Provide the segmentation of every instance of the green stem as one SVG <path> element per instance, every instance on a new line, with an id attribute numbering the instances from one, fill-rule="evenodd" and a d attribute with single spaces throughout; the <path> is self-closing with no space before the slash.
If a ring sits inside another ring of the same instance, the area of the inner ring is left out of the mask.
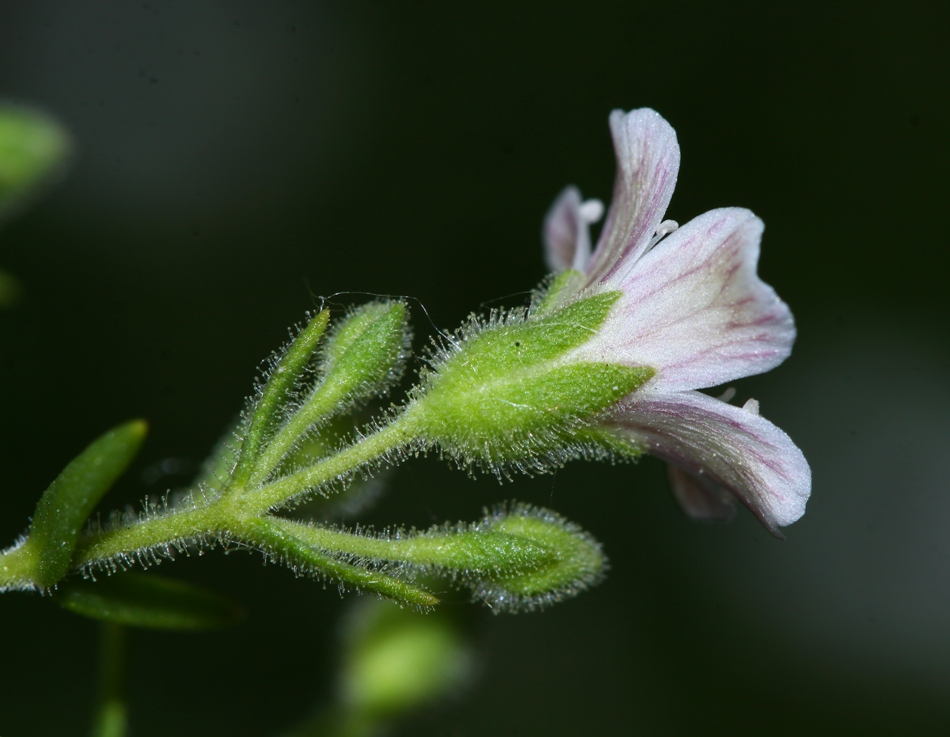
<path id="1" fill-rule="evenodd" d="M 322 487 L 331 482 L 344 479 L 352 472 L 414 441 L 417 427 L 415 405 L 411 405 L 406 410 L 389 424 L 360 441 L 317 463 L 287 476 L 282 477 L 258 489 L 245 491 L 240 503 L 243 513 L 256 516 L 287 502 L 309 489 Z"/>
<path id="2" fill-rule="evenodd" d="M 327 417 L 336 409 L 339 398 L 330 392 L 324 391 L 325 387 L 320 386 L 311 400 L 296 414 L 288 422 L 277 434 L 262 451 L 255 463 L 255 469 L 248 482 L 248 486 L 252 488 L 262 483 L 279 465 L 284 458 L 305 435 L 308 428 Z"/>
<path id="3" fill-rule="evenodd" d="M 125 701 L 125 674 L 127 634 L 123 627 L 114 623 L 104 622 L 100 626 L 100 643 L 99 708 L 91 734 L 92 737 L 125 737 L 127 724 L 127 709 Z"/>
<path id="4" fill-rule="evenodd" d="M 368 559 L 395 561 L 420 566 L 437 566 L 472 573 L 497 573 L 503 560 L 510 574 L 557 559 L 556 553 L 533 541 L 503 532 L 471 529 L 432 534 L 420 533 L 394 539 L 378 538 L 320 526 L 306 525 L 291 520 L 273 518 L 268 520 L 269 525 L 313 547 Z"/>
<path id="5" fill-rule="evenodd" d="M 407 410 L 377 432 L 309 467 L 259 488 L 221 497 L 206 506 L 176 511 L 124 527 L 80 538 L 76 547 L 72 564 L 77 567 L 125 555 L 134 555 L 138 551 L 203 536 L 213 538 L 240 530 L 246 520 L 253 519 L 311 489 L 325 486 L 334 480 L 344 478 L 356 470 L 412 442 L 416 435 L 415 405 L 411 405 Z M 0 556 L 0 586 L 23 587 L 34 563 L 27 543 L 18 550 Z"/>
<path id="6" fill-rule="evenodd" d="M 204 534 L 213 536 L 227 530 L 232 516 L 222 500 L 205 508 L 176 512 L 121 528 L 79 539 L 73 560 L 73 566 L 81 566 L 163 544 L 170 544 L 178 540 L 191 538 Z"/>

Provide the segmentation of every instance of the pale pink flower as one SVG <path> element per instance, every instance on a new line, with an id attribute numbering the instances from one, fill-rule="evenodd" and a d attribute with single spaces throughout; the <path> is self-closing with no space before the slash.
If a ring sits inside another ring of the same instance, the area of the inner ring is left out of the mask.
<path id="1" fill-rule="evenodd" d="M 620 291 L 621 295 L 599 332 L 572 353 L 571 359 L 653 367 L 656 375 L 602 418 L 602 424 L 641 449 L 670 462 L 674 494 L 685 511 L 696 518 L 723 519 L 731 516 L 733 499 L 742 501 L 772 532 L 801 518 L 810 493 L 811 473 L 803 454 L 783 431 L 760 416 L 753 401 L 740 408 L 695 391 L 770 370 L 787 358 L 796 334 L 790 310 L 756 274 L 763 223 L 748 210 L 737 208 L 714 209 L 679 227 L 673 221 L 662 221 L 676 183 L 680 154 L 674 130 L 658 113 L 647 108 L 625 113 L 615 110 L 609 118 L 619 168 L 612 202 L 596 248 L 592 252 L 587 227 L 601 216 L 603 207 L 595 200 L 583 202 L 577 188 L 566 188 L 547 215 L 544 228 L 547 262 L 554 271 L 573 269 L 580 273 L 567 289 L 553 297 L 559 302 L 604 291 Z"/>

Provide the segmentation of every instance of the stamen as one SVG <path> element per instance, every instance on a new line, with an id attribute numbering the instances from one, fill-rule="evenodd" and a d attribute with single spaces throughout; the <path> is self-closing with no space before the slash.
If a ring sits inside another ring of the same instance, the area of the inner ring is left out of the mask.
<path id="1" fill-rule="evenodd" d="M 759 415 L 759 401 L 751 398 L 743 405 L 743 409 L 755 415 Z"/>
<path id="2" fill-rule="evenodd" d="M 580 206 L 578 210 L 579 215 L 586 223 L 590 224 L 595 223 L 600 220 L 604 212 L 604 204 L 599 199 L 590 199 L 583 202 Z"/>
<path id="3" fill-rule="evenodd" d="M 736 387 L 729 387 L 724 390 L 724 392 L 717 398 L 721 401 L 728 403 L 734 398 L 737 392 Z"/>
<path id="4" fill-rule="evenodd" d="M 660 223 L 654 236 L 651 240 L 647 249 L 651 249 L 666 236 L 678 229 L 679 226 L 677 222 L 672 220 L 667 220 Z"/>

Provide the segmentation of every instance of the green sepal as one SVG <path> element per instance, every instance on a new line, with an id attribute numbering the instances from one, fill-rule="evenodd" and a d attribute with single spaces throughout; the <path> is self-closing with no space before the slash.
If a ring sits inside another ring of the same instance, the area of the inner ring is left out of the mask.
<path id="1" fill-rule="evenodd" d="M 576 424 L 608 408 L 638 388 L 655 373 L 650 367 L 630 367 L 613 364 L 571 363 L 538 371 L 526 370 L 515 371 L 494 381 L 490 385 L 474 386 L 468 391 L 457 391 L 434 406 L 427 406 L 425 432 L 445 449 L 465 457 L 493 463 L 515 461 L 533 455 L 549 453 L 566 444 L 574 444 L 577 439 Z"/>
<path id="2" fill-rule="evenodd" d="M 533 296 L 531 312 L 535 315 L 541 315 L 555 308 L 568 299 L 574 294 L 583 283 L 584 275 L 579 271 L 572 269 L 568 269 L 548 278 Z"/>
<path id="3" fill-rule="evenodd" d="M 244 617 L 240 606 L 218 593 L 181 581 L 148 574 L 126 572 L 116 574 L 96 582 L 82 580 L 66 582 L 58 587 L 54 597 L 58 604 L 69 611 L 88 617 L 124 625 L 156 629 L 187 631 L 215 629 L 235 624 Z"/>
<path id="4" fill-rule="evenodd" d="M 247 480 L 265 442 L 273 436 L 283 419 L 283 411 L 294 390 L 302 380 L 302 375 L 326 329 L 329 318 L 329 311 L 323 310 L 311 319 L 290 344 L 270 372 L 266 383 L 249 419 L 247 430 L 241 445 L 240 458 L 232 476 L 235 483 L 240 484 Z"/>
<path id="5" fill-rule="evenodd" d="M 379 570 L 352 564 L 326 553 L 295 533 L 306 526 L 285 519 L 249 519 L 241 531 L 243 539 L 247 540 L 267 555 L 292 568 L 296 573 L 328 578 L 361 591 L 371 591 L 390 599 L 417 607 L 426 608 L 438 605 L 439 599 L 428 591 Z"/>
<path id="6" fill-rule="evenodd" d="M 465 337 L 459 346 L 443 361 L 436 364 L 429 375 L 427 392 L 430 402 L 433 394 L 454 392 L 473 385 L 480 386 L 497 379 L 504 379 L 514 372 L 521 372 L 553 360 L 590 339 L 604 321 L 613 305 L 621 295 L 618 290 L 599 294 L 576 302 L 556 312 L 526 319 L 489 325 Z"/>
<path id="7" fill-rule="evenodd" d="M 587 341 L 598 330 L 621 293 L 607 292 L 574 302 L 555 311 L 521 321 L 495 323 L 468 337 L 426 376 L 426 388 L 412 411 L 424 437 L 467 462 L 504 463 L 543 458 L 572 443 L 573 433 L 577 426 L 636 390 L 656 372 L 652 368 L 602 363 L 564 361 L 561 356 Z"/>
<path id="8" fill-rule="evenodd" d="M 26 544 L 36 557 L 35 584 L 45 588 L 56 584 L 68 571 L 80 531 L 97 503 L 126 469 L 136 455 L 147 433 L 147 424 L 141 420 L 135 420 L 107 432 L 92 443 L 66 467 L 41 496 L 36 508 Z"/>
<path id="9" fill-rule="evenodd" d="M 632 443 L 627 439 L 614 432 L 600 425 L 594 424 L 578 428 L 573 434 L 578 442 L 588 447 L 602 449 L 609 457 L 619 460 L 633 460 L 643 455 L 645 451 L 642 447 Z"/>
<path id="10" fill-rule="evenodd" d="M 0 106 L 0 220 L 9 214 L 39 188 L 39 186 L 61 170 L 71 148 L 69 134 L 60 124 L 49 116 L 27 107 L 6 104 Z"/>

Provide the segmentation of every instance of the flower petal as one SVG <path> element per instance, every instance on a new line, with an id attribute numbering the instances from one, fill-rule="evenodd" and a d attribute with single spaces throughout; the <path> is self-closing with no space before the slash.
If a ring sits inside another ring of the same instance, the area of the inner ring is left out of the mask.
<path id="1" fill-rule="evenodd" d="M 608 288 L 620 289 L 623 295 L 595 338 L 577 350 L 581 360 L 597 360 L 650 366 L 658 370 L 650 388 L 659 391 L 705 388 L 770 370 L 789 356 L 796 333 L 791 312 L 770 287 L 760 280 L 756 272 L 763 223 L 749 211 L 739 207 L 710 211 L 668 235 L 634 264 L 626 264 L 603 285 Z"/>
<path id="2" fill-rule="evenodd" d="M 617 161 L 617 174 L 612 201 L 604 228 L 588 269 L 589 285 L 611 276 L 621 262 L 633 263 L 646 251 L 650 241 L 665 213 L 673 193 L 680 163 L 680 152 L 674 130 L 665 119 L 652 109 L 644 108 L 625 113 L 617 109 L 610 114 L 610 124 Z"/>
<path id="3" fill-rule="evenodd" d="M 543 229 L 546 263 L 553 272 L 559 272 L 572 268 L 583 271 L 586 267 L 591 251 L 588 223 L 583 216 L 581 194 L 577 188 L 571 186 L 562 191 L 545 217 Z"/>
<path id="4" fill-rule="evenodd" d="M 582 202 L 579 190 L 574 187 L 567 187 L 559 196 L 545 217 L 543 231 L 546 261 L 550 269 L 555 273 L 569 269 L 583 272 L 587 267 L 591 254 L 589 225 L 600 220 L 603 214 L 604 206 L 599 200 L 593 199 Z"/>
<path id="5" fill-rule="evenodd" d="M 697 392 L 658 393 L 654 392 L 636 392 L 618 405 L 605 422 L 648 453 L 668 461 L 697 480 L 721 500 L 723 491 L 730 493 L 748 507 L 769 530 L 778 535 L 777 528 L 793 523 L 803 515 L 811 487 L 811 471 L 802 453 L 785 432 L 757 414 Z"/>
<path id="6" fill-rule="evenodd" d="M 729 521 L 734 517 L 736 498 L 722 488 L 704 484 L 701 480 L 673 464 L 668 464 L 668 474 L 671 490 L 675 499 L 684 513 L 694 519 L 721 522 Z"/>

